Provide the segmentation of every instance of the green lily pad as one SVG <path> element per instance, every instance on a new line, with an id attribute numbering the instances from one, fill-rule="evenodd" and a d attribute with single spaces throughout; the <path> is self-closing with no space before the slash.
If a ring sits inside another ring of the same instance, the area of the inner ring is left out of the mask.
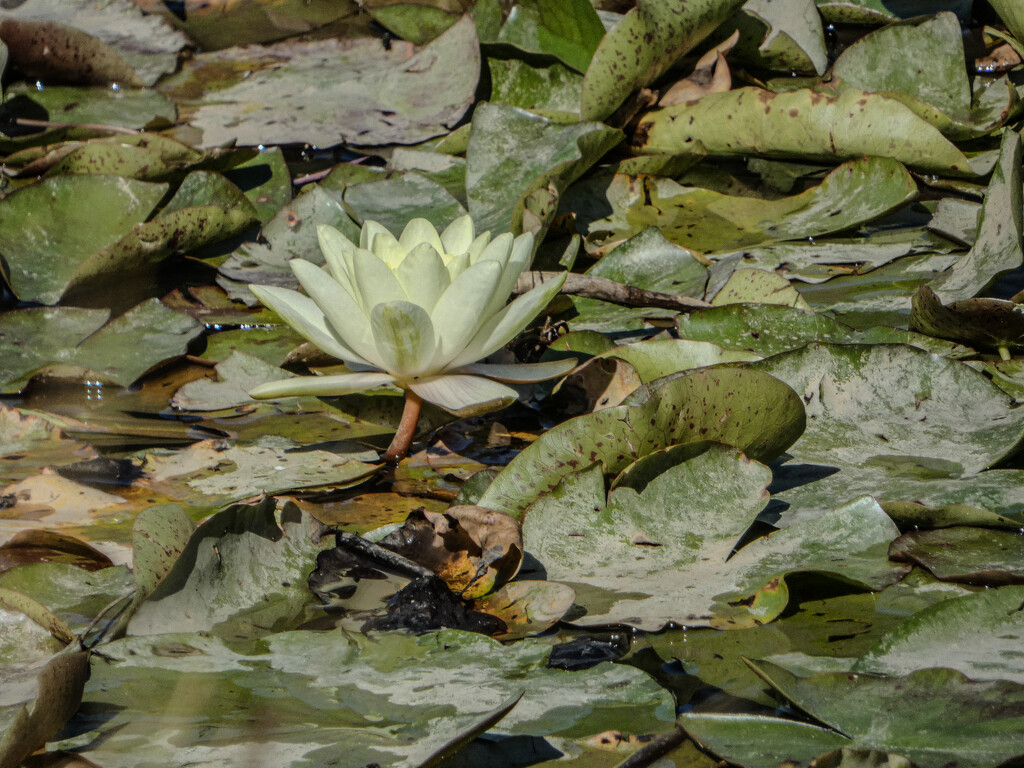
<path id="1" fill-rule="evenodd" d="M 933 281 L 931 285 L 941 301 L 947 303 L 976 296 L 1002 276 L 1021 266 L 1024 256 L 1021 240 L 1024 229 L 1024 194 L 1021 181 L 1022 144 L 1020 135 L 1013 131 L 1007 131 L 1003 135 L 998 162 L 992 175 L 979 218 L 978 237 L 968 254 L 955 262 L 952 267 Z"/>
<path id="2" fill-rule="evenodd" d="M 826 281 L 837 275 L 866 272 L 913 252 L 915 247 L 909 243 L 895 243 L 873 244 L 869 242 L 836 242 L 831 240 L 815 242 L 769 243 L 717 254 L 713 257 L 717 263 L 727 263 L 731 258 L 739 257 L 738 267 L 748 267 L 776 271 L 789 279 L 810 283 L 818 283 Z"/>
<path id="3" fill-rule="evenodd" d="M 779 304 L 800 309 L 810 309 L 806 302 L 786 278 L 771 271 L 743 268 L 734 271 L 711 301 L 716 306 L 744 303 Z"/>
<path id="4" fill-rule="evenodd" d="M 50 364 L 73 366 L 96 372 L 104 379 L 123 386 L 129 385 L 157 364 L 185 353 L 188 344 L 202 332 L 202 326 L 190 317 L 170 310 L 156 299 L 150 299 L 104 325 L 109 311 L 68 308 L 34 308 L 5 313 L 0 318 L 0 347 L 10 366 L 6 372 L 8 377 L 1 385 L 5 391 L 18 391 L 33 373 Z M 124 343 L 130 336 L 136 343 Z"/>
<path id="5" fill-rule="evenodd" d="M 605 29 L 592 4 L 587 0 L 520 0 L 513 7 L 499 33 L 496 42 L 510 45 L 528 53 L 552 55 L 579 72 L 586 72 L 594 53 L 605 34 Z"/>
<path id="6" fill-rule="evenodd" d="M 488 57 L 487 64 L 491 79 L 491 102 L 530 110 L 544 117 L 552 118 L 578 114 L 583 76 L 561 63 L 554 63 L 548 66 L 535 66 L 516 58 L 502 58 Z"/>
<path id="7" fill-rule="evenodd" d="M 243 245 L 220 265 L 218 281 L 232 299 L 242 301 L 249 305 L 255 304 L 256 300 L 247 287 L 249 283 L 269 284 L 297 288 L 299 284 L 287 264 L 294 258 L 302 258 L 319 265 L 325 262 L 316 234 L 317 226 L 322 224 L 334 227 L 358 242 L 359 230 L 339 201 L 323 188 L 314 184 L 308 186 L 290 202 L 280 209 L 262 229 L 261 235 L 266 243 L 248 243 Z"/>
<path id="8" fill-rule="evenodd" d="M 948 516 L 964 524 L 979 524 L 955 511 L 956 507 L 987 512 L 992 516 L 985 525 L 1001 526 L 999 519 L 1024 520 L 1024 501 L 1018 491 L 1024 481 L 1024 470 L 1005 469 L 988 471 L 962 478 L 957 477 L 960 467 L 941 459 L 918 459 L 908 457 L 902 461 L 887 460 L 865 468 L 843 467 L 837 472 L 836 467 L 814 464 L 785 464 L 775 468 L 777 489 L 773 489 L 773 498 L 789 506 L 777 524 L 782 525 L 826 513 L 836 502 L 867 494 L 876 497 L 885 508 L 895 502 L 915 502 L 942 513 L 919 512 L 923 517 L 916 522 L 935 522 L 935 515 Z M 905 516 L 897 522 L 911 524 L 911 520 Z"/>
<path id="9" fill-rule="evenodd" d="M 1024 636 L 1024 613 L 1020 610 L 1024 601 L 1024 587 L 1005 587 L 948 600 L 922 610 L 888 633 L 853 666 L 854 671 L 893 676 L 901 676 L 913 671 L 930 667 L 944 667 L 956 669 L 974 680 L 1008 680 L 1024 684 L 1021 662 Z"/>
<path id="10" fill-rule="evenodd" d="M 178 557 L 159 567 L 167 575 L 150 583 L 151 590 L 128 623 L 129 635 L 148 635 L 179 631 L 201 631 L 236 640 L 248 640 L 295 626 L 304 617 L 308 617 L 313 597 L 304 583 L 308 571 L 322 547 L 318 538 L 319 524 L 288 501 L 275 513 L 276 501 L 270 497 L 257 505 L 235 505 L 213 516 L 192 532 Z M 147 580 L 158 574 L 149 563 L 146 573 Z"/>
<path id="11" fill-rule="evenodd" d="M 151 89 L 122 89 L 58 86 L 47 86 L 42 92 L 33 85 L 16 83 L 5 88 L 5 108 L 13 115 L 38 119 L 41 111 L 47 118 L 69 127 L 57 127 L 16 138 L 0 138 L 0 150 L 8 151 L 24 146 L 33 146 L 71 138 L 86 138 L 108 134 L 107 130 L 87 127 L 91 125 L 115 126 L 139 131 L 150 124 L 166 124 L 174 121 L 176 113 L 173 103 L 163 95 Z"/>
<path id="12" fill-rule="evenodd" d="M 345 205 L 353 211 L 358 221 L 373 220 L 393 232 L 401 232 L 411 218 L 425 218 L 439 229 L 467 212 L 462 204 L 442 185 L 418 173 L 406 173 L 398 177 L 353 184 L 345 189 L 343 199 Z"/>
<path id="13" fill-rule="evenodd" d="M 376 38 L 283 42 L 260 48 L 258 53 L 241 48 L 198 54 L 187 63 L 182 73 L 162 84 L 164 92 L 179 102 L 184 120 L 202 132 L 202 146 L 217 146 L 233 140 L 242 145 L 309 143 L 322 147 L 346 142 L 365 145 L 420 142 L 447 132 L 456 124 L 473 100 L 481 61 L 473 18 L 467 15 L 422 49 L 400 40 L 386 47 Z"/>
<path id="14" fill-rule="evenodd" d="M 280 148 L 274 147 L 264 149 L 250 159 L 232 166 L 229 170 L 224 171 L 224 175 L 243 192 L 252 204 L 261 223 L 265 223 L 271 219 L 279 209 L 290 202 L 292 198 L 292 185 L 291 176 Z"/>
<path id="15" fill-rule="evenodd" d="M 42 604 L 68 626 L 71 631 L 76 633 L 84 631 L 101 610 L 116 600 L 129 594 L 135 585 L 129 569 L 123 566 L 108 567 L 98 571 L 88 571 L 65 563 L 49 562 L 25 565 L 7 571 L 0 575 L 0 587 L 13 590 L 30 597 Z"/>
<path id="16" fill-rule="evenodd" d="M 413 171 L 440 185 L 465 208 L 467 202 L 465 181 L 466 163 L 464 158 L 439 152 L 398 147 L 393 151 L 388 164 L 389 169 L 404 173 Z"/>
<path id="17" fill-rule="evenodd" d="M 305 488 L 347 487 L 361 482 L 378 469 L 377 465 L 365 463 L 376 458 L 376 452 L 368 451 L 361 446 L 354 452 L 344 452 L 344 443 L 338 453 L 322 450 L 301 450 L 302 444 L 278 435 L 266 435 L 250 445 L 241 446 L 213 440 L 199 442 L 175 453 L 154 452 L 146 455 L 143 465 L 145 483 L 157 489 L 165 489 L 174 498 L 199 505 L 221 504 L 248 498 L 262 492 L 270 494 Z"/>
<path id="18" fill-rule="evenodd" d="M 610 350 L 596 355 L 596 359 L 613 357 L 624 360 L 633 366 L 643 383 L 647 384 L 663 376 L 682 371 L 729 362 L 742 362 L 760 359 L 759 355 L 743 351 L 728 351 L 708 342 L 668 339 L 647 341 L 617 346 Z"/>
<path id="19" fill-rule="evenodd" d="M 419 45 L 425 44 L 436 38 L 455 23 L 468 10 L 471 3 L 466 0 L 429 0 L 425 2 L 409 2 L 401 0 L 369 0 L 360 7 L 366 12 L 379 24 L 403 39 Z"/>
<path id="20" fill-rule="evenodd" d="M 933 216 L 928 225 L 929 229 L 947 238 L 970 247 L 976 241 L 981 204 L 973 201 L 956 198 L 944 198 L 939 200 Z"/>
<path id="21" fill-rule="evenodd" d="M 180 409 L 196 411 L 207 411 L 227 409 L 246 403 L 256 403 L 247 395 L 251 389 L 259 384 L 286 378 L 289 374 L 276 366 L 244 353 L 235 351 L 216 366 L 217 382 L 204 378 L 187 383 L 176 392 L 171 402 L 172 406 Z"/>
<path id="22" fill-rule="evenodd" d="M 823 74 L 829 65 L 822 23 L 813 0 L 785 0 L 781 3 L 770 0 L 753 0 L 746 3 L 729 22 L 740 30 L 741 36 L 732 54 L 763 69 Z"/>
<path id="23" fill-rule="evenodd" d="M 812 463 L 855 467 L 897 465 L 900 460 L 939 460 L 954 474 L 975 474 L 1017 451 L 1024 435 L 1024 410 L 1015 408 L 1012 400 L 981 374 L 965 365 L 904 345 L 846 345 L 814 344 L 750 365 L 786 382 L 803 396 L 808 416 L 807 431 L 789 451 L 794 458 Z"/>
<path id="24" fill-rule="evenodd" d="M 1019 527 L 1017 531 L 1007 531 L 968 527 L 953 527 L 934 530 L 910 531 L 893 542 L 889 555 L 895 560 L 920 564 L 940 579 L 964 583 L 995 586 L 1024 583 L 1024 538 Z"/>
<path id="25" fill-rule="evenodd" d="M 589 270 L 587 274 L 612 280 L 620 283 L 679 296 L 701 297 L 707 280 L 707 269 L 689 250 L 670 242 L 657 227 L 648 227 L 616 247 Z"/>
<path id="26" fill-rule="evenodd" d="M 167 185 L 139 181 L 118 176 L 96 175 L 71 175 L 46 179 L 13 193 L 0 201 L 0 251 L 4 252 L 6 277 L 21 300 L 52 304 L 58 301 L 74 278 L 75 272 L 91 255 L 113 244 L 134 226 L 145 221 L 168 189 Z"/>
<path id="27" fill-rule="evenodd" d="M 799 674 L 847 670 L 891 631 L 918 611 L 963 595 L 964 589 L 936 581 L 915 571 L 900 582 L 879 593 L 860 593 L 800 602 L 796 613 L 789 609 L 784 617 L 762 626 L 725 631 L 687 628 L 649 636 L 648 640 L 664 660 L 678 659 L 685 672 L 734 695 L 774 708 L 778 703 L 766 690 L 765 684 L 743 661 L 743 657 L 771 661 Z"/>
<path id="28" fill-rule="evenodd" d="M 481 104 L 475 109 L 467 153 L 466 186 L 470 212 L 478 231 L 490 230 L 496 232 L 521 229 L 525 197 L 534 191 L 552 188 L 559 194 L 622 139 L 622 133 L 600 123 L 588 122 L 562 126 L 525 111 L 497 104 Z"/>
<path id="29" fill-rule="evenodd" d="M 604 36 L 587 69 L 582 93 L 580 114 L 583 120 L 604 120 L 636 89 L 654 81 L 686 53 L 698 44 L 742 5 L 742 0 L 703 0 L 697 2 L 638 0 L 637 4 Z"/>
<path id="30" fill-rule="evenodd" d="M 952 13 L 945 12 L 900 24 L 892 24 L 867 35 L 843 51 L 833 66 L 832 77 L 837 87 L 884 94 L 900 101 L 952 139 L 966 139 L 990 133 L 1004 122 L 1015 99 L 1007 90 L 991 104 L 972 109 L 972 96 L 966 70 L 961 64 L 964 57 L 960 23 Z M 905 66 L 891 67 L 883 64 L 894 49 L 900 51 Z M 983 98 L 995 96 L 998 89 L 990 88 L 979 95 Z M 936 51 L 945 51 L 948 55 L 936 56 Z"/>
<path id="31" fill-rule="evenodd" d="M 733 554 L 734 548 L 767 500 L 765 488 L 771 477 L 767 468 L 748 459 L 731 447 L 715 446 L 651 480 L 641 493 L 627 487 L 615 488 L 605 501 L 603 477 L 599 465 L 566 477 L 556 489 L 536 501 L 526 512 L 523 530 L 525 548 L 543 564 L 548 577 L 569 584 L 587 613 L 572 620 L 583 625 L 624 624 L 655 631 L 670 622 L 691 626 L 749 626 L 770 621 L 783 611 L 789 599 L 784 575 L 796 571 L 827 572 L 852 583 L 877 589 L 898 580 L 907 570 L 893 567 L 885 556 L 889 543 L 899 532 L 874 501 L 866 497 L 803 527 L 795 526 L 749 544 Z M 680 498 L 694 501 L 680 505 Z"/>
<path id="32" fill-rule="evenodd" d="M 992 6 L 996 11 L 1013 36 L 1019 41 L 1024 40 L 1024 13 L 1020 7 L 1011 0 L 990 0 Z"/>
<path id="33" fill-rule="evenodd" d="M 952 302 L 946 307 L 930 287 L 922 285 L 914 295 L 911 316 L 911 326 L 920 332 L 986 349 L 1019 346 L 1024 338 L 1024 306 L 1006 300 L 978 298 Z"/>
<path id="34" fill-rule="evenodd" d="M 638 150 L 650 153 L 688 153 L 726 155 L 759 155 L 831 162 L 867 156 L 890 158 L 922 171 L 974 175 L 970 160 L 935 128 L 897 100 L 849 88 L 832 97 L 807 89 L 777 94 L 750 86 L 725 92 L 711 93 L 692 105 L 679 105 L 649 112 L 638 125 L 636 140 Z M 730 130 L 723 131 L 721 125 L 728 123 Z"/>
<path id="35" fill-rule="evenodd" d="M 732 196 L 697 187 L 685 187 L 669 178 L 616 176 L 605 193 L 612 208 L 612 214 L 589 224 L 590 235 L 613 239 L 629 237 L 650 226 L 658 226 L 669 240 L 685 247 L 700 251 L 728 250 L 765 242 L 802 239 L 847 229 L 886 214 L 916 197 L 916 185 L 905 168 L 898 162 L 878 157 L 850 161 L 833 170 L 820 184 L 794 196 L 772 200 L 746 196 Z"/>
<path id="36" fill-rule="evenodd" d="M 789 758 L 800 766 L 828 749 L 827 743 L 864 750 L 874 749 L 902 755 L 921 768 L 939 768 L 953 763 L 968 768 L 982 768 L 1000 764 L 1022 753 L 1018 737 L 1024 721 L 1021 706 L 1024 701 L 1024 686 L 1007 681 L 973 682 L 954 670 L 930 669 L 914 672 L 902 678 L 886 678 L 863 674 L 831 673 L 799 678 L 771 663 L 751 663 L 764 680 L 801 709 L 836 730 L 755 715 L 682 714 L 681 723 L 700 744 L 722 758 L 741 766 L 773 766 Z"/>
<path id="37" fill-rule="evenodd" d="M 95 666 L 81 712 L 104 711 L 118 701 L 114 716 L 82 723 L 90 744 L 75 751 L 109 768 L 140 766 L 139 743 L 147 743 L 145 766 L 182 760 L 209 761 L 231 768 L 252 765 L 254 743 L 258 743 L 261 762 L 268 759 L 281 766 L 322 764 L 342 758 L 346 765 L 417 768 L 453 738 L 478 726 L 481 718 L 522 693 L 522 700 L 500 721 L 499 731 L 524 737 L 538 735 L 588 736 L 613 728 L 642 733 L 667 728 L 675 714 L 671 696 L 643 672 L 630 666 L 605 664 L 575 673 L 546 667 L 550 643 L 525 640 L 506 646 L 483 636 L 451 630 L 416 637 L 402 633 L 382 633 L 369 637 L 337 630 L 329 632 L 294 631 L 272 635 L 252 656 L 232 652 L 221 640 L 200 634 L 175 634 L 129 638 L 103 646 L 113 663 Z M 253 711 L 264 715 L 253 721 Z"/>
<path id="38" fill-rule="evenodd" d="M 901 18 L 906 18 L 945 11 L 953 11 L 962 19 L 970 15 L 971 0 L 817 0 L 818 9 L 825 21 L 836 23 L 879 25 L 886 24 Z"/>
<path id="39" fill-rule="evenodd" d="M 671 445 L 702 440 L 714 440 L 739 447 L 754 459 L 770 460 L 788 448 L 804 429 L 803 407 L 795 392 L 771 377 L 747 370 L 716 369 L 689 373 L 653 389 L 645 403 L 637 405 L 622 405 L 571 419 L 545 432 L 502 470 L 481 498 L 479 505 L 519 516 L 539 495 L 555 487 L 563 477 L 599 461 L 605 473 L 616 474 L 638 458 Z"/>

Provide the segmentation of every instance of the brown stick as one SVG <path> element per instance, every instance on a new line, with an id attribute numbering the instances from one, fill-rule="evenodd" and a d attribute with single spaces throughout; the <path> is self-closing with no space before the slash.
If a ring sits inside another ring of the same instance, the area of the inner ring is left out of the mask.
<path id="1" fill-rule="evenodd" d="M 560 293 L 576 295 L 581 297 L 596 299 L 627 307 L 643 307 L 662 308 L 682 312 L 690 312 L 711 307 L 710 303 L 697 299 L 641 289 L 597 276 L 569 273 Z M 563 273 L 550 271 L 527 271 L 520 276 L 515 288 L 516 294 L 521 294 L 549 280 L 556 278 Z"/>
<path id="2" fill-rule="evenodd" d="M 415 433 L 422 405 L 422 399 L 410 389 L 406 389 L 403 412 L 400 423 L 392 442 L 382 457 L 387 463 L 396 463 L 407 454 Z"/>

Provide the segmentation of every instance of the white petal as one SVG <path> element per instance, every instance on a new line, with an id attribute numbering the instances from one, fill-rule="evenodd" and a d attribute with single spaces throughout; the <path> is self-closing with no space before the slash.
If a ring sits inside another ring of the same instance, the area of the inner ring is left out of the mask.
<path id="1" fill-rule="evenodd" d="M 474 240 L 474 225 L 471 217 L 467 214 L 452 221 L 439 236 L 446 253 L 457 254 L 468 251 Z"/>
<path id="2" fill-rule="evenodd" d="M 532 260 L 533 238 L 532 233 L 526 233 L 516 238 L 511 245 L 509 257 L 504 265 L 503 272 L 490 302 L 484 311 L 483 317 L 487 318 L 498 312 L 503 307 L 514 288 L 519 277 Z"/>
<path id="3" fill-rule="evenodd" d="M 377 373 L 354 373 L 323 376 L 303 376 L 260 384 L 249 392 L 250 397 L 257 399 L 273 399 L 296 396 L 339 396 L 358 392 L 394 382 L 394 377 L 388 374 L 376 372 Z"/>
<path id="4" fill-rule="evenodd" d="M 250 285 L 250 290 L 263 304 L 275 312 L 306 339 L 329 354 L 350 363 L 368 364 L 366 360 L 340 341 L 335 333 L 329 327 L 323 312 L 312 299 L 293 290 L 271 286 Z"/>
<path id="5" fill-rule="evenodd" d="M 371 220 L 364 222 L 360 235 L 360 247 L 368 250 L 372 250 L 372 245 L 377 235 L 385 233 L 393 239 L 393 235 L 383 225 Z"/>
<path id="6" fill-rule="evenodd" d="M 351 254 L 356 250 L 356 246 L 340 231 L 327 225 L 319 225 L 317 229 L 318 241 L 331 274 L 351 295 L 355 295 L 349 270 Z"/>
<path id="7" fill-rule="evenodd" d="M 406 383 L 414 377 L 434 373 L 429 367 L 435 348 L 434 330 L 429 316 L 422 307 L 407 301 L 396 301 L 376 305 L 371 312 L 370 321 L 378 355 L 382 362 L 381 368 L 392 374 L 401 382 Z"/>
<path id="8" fill-rule="evenodd" d="M 426 218 L 414 218 L 408 222 L 399 239 L 401 246 L 408 252 L 421 243 L 429 243 L 440 253 L 444 253 L 445 248 L 435 228 Z"/>
<path id="9" fill-rule="evenodd" d="M 409 297 L 392 270 L 377 256 L 363 249 L 358 249 L 353 255 L 353 279 L 362 304 L 368 315 L 377 304 L 398 301 L 407 301 Z M 378 234 L 378 240 L 383 236 Z"/>
<path id="10" fill-rule="evenodd" d="M 379 259 L 392 270 L 396 269 L 404 260 L 407 254 L 407 249 L 403 246 L 387 231 L 376 236 L 374 240 L 372 252 Z"/>
<path id="11" fill-rule="evenodd" d="M 497 382 L 475 376 L 463 375 L 443 375 L 411 382 L 408 387 L 424 400 L 440 407 L 460 417 L 470 416 L 503 408 L 515 401 L 519 395 L 515 390 Z"/>
<path id="12" fill-rule="evenodd" d="M 484 251 L 491 239 L 490 231 L 486 231 L 477 236 L 469 247 L 468 251 L 470 258 L 470 263 L 475 263 L 480 254 Z"/>
<path id="13" fill-rule="evenodd" d="M 449 259 L 446 265 L 451 281 L 457 279 L 472 263 L 469 252 L 456 255 Z"/>
<path id="14" fill-rule="evenodd" d="M 554 279 L 548 281 L 519 297 L 490 318 L 486 320 L 463 352 L 450 362 L 449 369 L 454 369 L 482 359 L 505 345 L 530 323 L 533 318 L 551 301 L 561 288 L 566 278 L 567 272 Z"/>
<path id="15" fill-rule="evenodd" d="M 493 291 L 501 275 L 501 267 L 494 261 L 482 261 L 470 267 L 457 277 L 439 299 L 431 315 L 432 324 L 437 338 L 437 348 L 431 365 L 441 371 L 447 363 L 462 351 L 476 333 L 485 308 L 490 302 Z"/>
<path id="16" fill-rule="evenodd" d="M 485 260 L 492 260 L 497 262 L 503 266 L 507 263 L 512 247 L 514 241 L 512 233 L 505 232 L 501 234 L 487 245 L 472 263 L 478 263 Z"/>
<path id="17" fill-rule="evenodd" d="M 578 361 L 574 358 L 565 359 L 525 364 L 491 364 L 477 363 L 466 365 L 449 373 L 454 374 L 462 373 L 483 376 L 501 381 L 517 383 L 528 383 L 541 381 L 564 375 L 575 367 Z"/>
<path id="18" fill-rule="evenodd" d="M 451 283 L 450 275 L 440 254 L 429 243 L 423 243 L 412 250 L 394 272 L 409 298 L 429 312 L 432 312 L 438 300 Z"/>
<path id="19" fill-rule="evenodd" d="M 326 319 L 328 327 L 336 338 L 355 352 L 361 360 L 379 368 L 383 368 L 375 348 L 368 318 L 356 300 L 324 270 L 309 262 L 301 259 L 295 259 L 290 262 L 290 266 L 304 288 Z"/>

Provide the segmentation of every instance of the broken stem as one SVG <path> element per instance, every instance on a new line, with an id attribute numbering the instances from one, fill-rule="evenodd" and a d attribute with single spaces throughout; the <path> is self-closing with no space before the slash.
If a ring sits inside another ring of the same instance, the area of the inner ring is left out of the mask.
<path id="1" fill-rule="evenodd" d="M 392 442 L 383 456 L 384 460 L 390 463 L 396 463 L 407 454 L 415 433 L 423 401 L 418 395 L 408 388 L 405 392 L 404 407 L 400 423 Z"/>
<path id="2" fill-rule="evenodd" d="M 1007 346 L 1006 345 L 1002 345 L 998 347 L 998 351 L 1002 360 L 1005 361 L 1011 361 L 1012 357 Z"/>

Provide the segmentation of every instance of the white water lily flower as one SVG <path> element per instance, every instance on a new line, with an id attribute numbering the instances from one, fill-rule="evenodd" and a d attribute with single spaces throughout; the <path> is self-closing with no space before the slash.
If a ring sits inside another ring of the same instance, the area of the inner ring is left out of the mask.
<path id="1" fill-rule="evenodd" d="M 367 220 L 362 229 L 358 246 L 332 227 L 318 227 L 320 245 L 326 260 L 326 270 L 300 258 L 290 264 L 307 295 L 279 287 L 251 285 L 250 290 L 310 342 L 346 363 L 353 373 L 285 379 L 257 386 L 249 394 L 256 399 L 303 395 L 344 395 L 388 384 L 396 385 L 409 393 L 461 417 L 509 405 L 518 396 L 515 390 L 499 382 L 532 382 L 563 375 L 576 361 L 510 365 L 479 363 L 513 339 L 559 291 L 566 277 L 549 281 L 506 304 L 520 274 L 530 265 L 534 237 L 528 233 L 515 238 L 508 232 L 491 240 L 489 233 L 476 235 L 469 215 L 456 220 L 439 234 L 426 219 L 412 219 L 397 239 L 380 224 Z"/>

